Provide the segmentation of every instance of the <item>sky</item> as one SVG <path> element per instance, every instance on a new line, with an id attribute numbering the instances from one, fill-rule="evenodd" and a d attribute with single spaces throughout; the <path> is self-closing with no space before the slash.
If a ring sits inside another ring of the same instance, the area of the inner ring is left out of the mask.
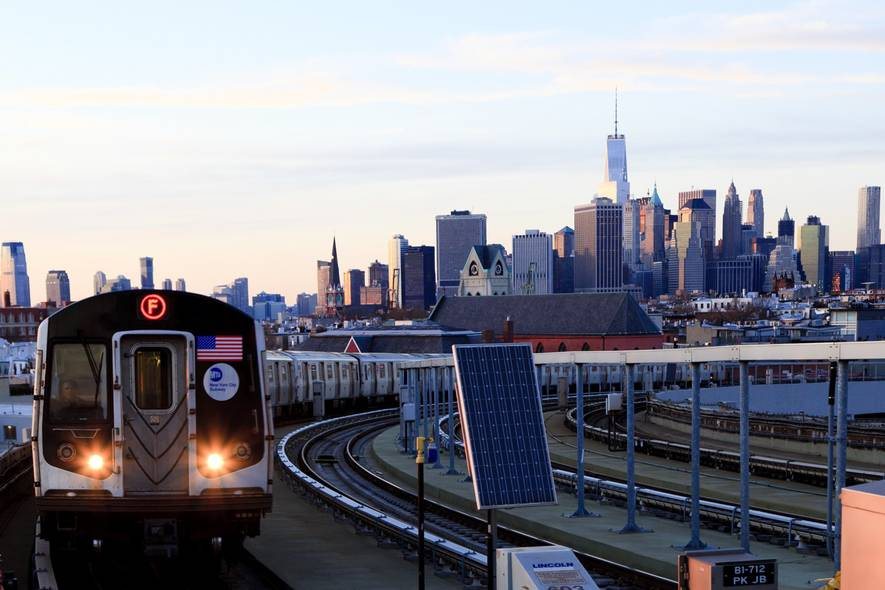
<path id="1" fill-rule="evenodd" d="M 613 130 L 614 88 L 619 94 L 619 131 L 626 135 L 631 192 L 644 196 L 656 181 L 665 205 L 675 210 L 678 190 L 716 188 L 721 200 L 732 178 L 745 206 L 751 188 L 764 190 L 766 231 L 773 232 L 785 206 L 798 221 L 813 213 L 830 226 L 830 249 L 849 249 L 855 246 L 857 194 L 859 186 L 885 184 L 885 5 L 875 2 L 553 2 L 232 2 L 5 2 L 0 9 L 0 241 L 24 241 L 34 302 L 44 300 L 47 270 L 66 269 L 75 299 L 91 295 L 94 271 L 138 279 L 138 257 L 153 255 L 156 279 L 185 277 L 190 291 L 205 292 L 240 275 L 250 277 L 250 291 L 281 292 L 293 303 L 297 292 L 316 292 L 316 259 L 327 259 L 336 235 L 341 269 L 364 268 L 376 258 L 386 263 L 389 236 L 401 232 L 414 244 L 434 244 L 434 215 L 462 208 L 488 215 L 488 240 L 510 246 L 513 235 L 531 227 L 551 232 L 573 223 L 573 206 L 590 201 L 602 177 L 605 136 Z"/>

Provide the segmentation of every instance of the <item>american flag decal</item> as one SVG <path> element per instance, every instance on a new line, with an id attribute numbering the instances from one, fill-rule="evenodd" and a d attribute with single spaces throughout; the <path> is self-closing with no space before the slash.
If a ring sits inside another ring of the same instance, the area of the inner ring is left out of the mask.
<path id="1" fill-rule="evenodd" d="M 196 336 L 196 357 L 198 361 L 241 361 L 243 357 L 242 336 Z"/>

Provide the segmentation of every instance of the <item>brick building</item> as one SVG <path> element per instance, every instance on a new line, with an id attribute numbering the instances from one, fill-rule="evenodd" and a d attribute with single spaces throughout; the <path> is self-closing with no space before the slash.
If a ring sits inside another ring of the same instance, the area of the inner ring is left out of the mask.
<path id="1" fill-rule="evenodd" d="M 660 330 L 633 298 L 627 293 L 575 293 L 568 294 L 492 296 L 482 297 L 443 297 L 436 305 L 428 319 L 451 329 L 472 330 L 494 335 L 495 339 L 501 341 L 530 342 L 536 352 L 578 351 L 585 350 L 627 350 L 661 348 L 665 339 Z"/>

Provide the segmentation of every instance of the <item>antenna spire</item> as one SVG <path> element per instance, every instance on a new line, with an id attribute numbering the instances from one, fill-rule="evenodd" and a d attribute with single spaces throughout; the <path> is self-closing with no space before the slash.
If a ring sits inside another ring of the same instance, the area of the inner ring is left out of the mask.
<path id="1" fill-rule="evenodd" d="M 616 139 L 618 135 L 617 125 L 618 127 L 617 109 L 618 105 L 617 86 L 615 89 L 615 106 L 614 129 L 614 135 Z"/>

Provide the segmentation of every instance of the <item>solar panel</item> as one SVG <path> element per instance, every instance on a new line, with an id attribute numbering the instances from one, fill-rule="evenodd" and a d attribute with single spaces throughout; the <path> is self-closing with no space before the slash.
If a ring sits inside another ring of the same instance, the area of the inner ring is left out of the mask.
<path id="1" fill-rule="evenodd" d="M 502 345 L 453 345 L 457 385 L 458 403 L 468 464 L 473 483 L 478 509 L 548 504 L 557 503 L 542 412 L 531 347 L 527 344 L 506 344 Z"/>

